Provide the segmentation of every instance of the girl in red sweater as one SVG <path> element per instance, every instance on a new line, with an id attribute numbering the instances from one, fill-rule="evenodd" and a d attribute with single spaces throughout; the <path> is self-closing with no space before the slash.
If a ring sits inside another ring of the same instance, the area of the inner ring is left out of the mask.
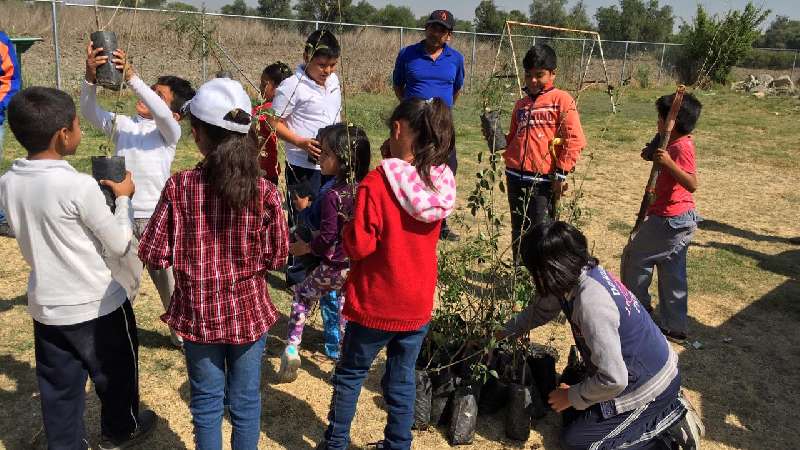
<path id="1" fill-rule="evenodd" d="M 450 111 L 442 99 L 428 100 L 412 99 L 404 101 L 396 108 L 388 121 L 390 136 L 381 149 L 384 159 L 378 168 L 369 173 L 357 189 L 353 220 L 343 228 L 343 243 L 350 260 L 350 270 L 344 289 L 346 298 L 343 313 L 348 322 L 339 360 L 332 379 L 333 395 L 325 439 L 317 449 L 346 449 L 350 442 L 349 430 L 363 382 L 376 355 L 386 346 L 387 360 L 382 385 L 388 411 L 384 440 L 378 444 L 379 448 L 409 449 L 412 441 L 411 430 L 415 397 L 414 367 L 431 316 L 437 275 L 436 249 L 442 221 L 455 208 L 456 186 L 453 174 L 446 164 L 454 145 L 455 135 Z"/>
<path id="2" fill-rule="evenodd" d="M 258 115 L 259 147 L 259 166 L 265 173 L 265 178 L 277 186 L 279 181 L 280 167 L 278 160 L 277 135 L 272 127 L 267 121 L 267 117 L 270 112 L 276 91 L 281 82 L 292 75 L 292 71 L 287 64 L 280 61 L 269 65 L 262 72 L 260 83 L 260 92 L 266 102 L 253 108 L 253 114 Z M 260 114 L 261 111 L 265 111 L 267 115 Z"/>

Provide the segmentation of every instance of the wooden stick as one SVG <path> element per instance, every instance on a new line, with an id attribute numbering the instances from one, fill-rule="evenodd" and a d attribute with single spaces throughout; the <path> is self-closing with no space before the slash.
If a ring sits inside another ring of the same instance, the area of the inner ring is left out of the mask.
<path id="1" fill-rule="evenodd" d="M 631 232 L 630 237 L 636 232 L 645 218 L 648 209 L 655 199 L 655 190 L 656 182 L 660 172 L 661 166 L 655 161 L 653 161 L 651 171 L 635 224 Z M 666 150 L 669 143 L 669 138 L 674 127 L 677 115 L 680 109 L 686 89 L 684 85 L 679 85 L 677 89 L 667 117 L 665 129 L 660 134 L 660 141 L 658 150 Z"/>

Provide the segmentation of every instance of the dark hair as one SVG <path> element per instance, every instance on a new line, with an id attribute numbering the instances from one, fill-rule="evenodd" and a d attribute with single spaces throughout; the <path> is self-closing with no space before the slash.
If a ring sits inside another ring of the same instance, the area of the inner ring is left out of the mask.
<path id="1" fill-rule="evenodd" d="M 370 145 L 366 132 L 361 128 L 352 124 L 338 123 L 322 128 L 318 133 L 318 139 L 323 147 L 331 150 L 337 158 L 340 168 L 337 177 L 337 181 L 347 181 L 352 176 L 355 182 L 359 182 L 369 173 L 371 156 Z"/>
<path id="2" fill-rule="evenodd" d="M 521 248 L 521 258 L 532 277 L 538 293 L 543 296 L 552 295 L 562 299 L 577 285 L 581 272 L 584 267 L 598 264 L 597 259 L 591 256 L 588 250 L 586 237 L 575 227 L 565 222 L 557 221 L 541 223 L 537 225 L 522 237 Z"/>
<path id="3" fill-rule="evenodd" d="M 416 134 L 413 151 L 414 155 L 413 165 L 426 185 L 432 189 L 433 185 L 430 176 L 430 167 L 446 163 L 455 145 L 455 132 L 451 112 L 444 101 L 437 97 L 430 100 L 425 100 L 414 98 L 402 101 L 395 109 L 386 124 L 391 128 L 393 122 L 403 120 L 407 121 L 412 129 Z"/>
<path id="4" fill-rule="evenodd" d="M 76 116 L 76 108 L 73 100 L 67 93 L 53 88 L 34 86 L 25 89 L 16 94 L 11 100 L 8 106 L 8 115 L 9 127 L 17 140 L 27 150 L 28 154 L 34 154 L 47 150 L 54 135 L 63 128 L 71 128 Z"/>
<path id="5" fill-rule="evenodd" d="M 266 78 L 270 80 L 277 86 L 284 80 L 292 76 L 292 72 L 289 66 L 285 63 L 279 61 L 266 66 L 262 72 L 262 78 Z"/>
<path id="6" fill-rule="evenodd" d="M 173 100 L 169 106 L 171 111 L 182 116 L 184 115 L 183 108 L 187 101 L 191 100 L 194 96 L 196 92 L 192 87 L 190 82 L 177 76 L 162 76 L 157 79 L 156 84 L 169 87 L 173 95 Z"/>
<path id="7" fill-rule="evenodd" d="M 555 50 L 547 44 L 536 44 L 529 49 L 522 60 L 524 70 L 540 69 L 544 69 L 552 71 L 556 69 L 557 65 L 557 56 Z"/>
<path id="8" fill-rule="evenodd" d="M 677 115 L 674 129 L 679 133 L 683 135 L 691 133 L 695 128 L 702 109 L 702 104 L 692 94 L 686 93 L 683 98 L 680 109 Z M 655 104 L 660 118 L 666 120 L 671 106 L 675 98 L 675 94 L 671 94 L 660 97 Z"/>
<path id="9" fill-rule="evenodd" d="M 310 60 L 316 57 L 333 58 L 339 58 L 341 50 L 341 48 L 336 38 L 333 33 L 327 30 L 316 30 L 310 34 L 306 41 L 304 52 L 308 55 Z"/>
<path id="10" fill-rule="evenodd" d="M 215 194 L 219 195 L 232 209 L 240 210 L 249 207 L 256 207 L 255 203 L 258 197 L 258 185 L 261 174 L 258 163 L 258 155 L 257 150 L 253 142 L 246 133 L 240 133 L 228 130 L 205 122 L 190 114 L 191 125 L 206 135 L 210 142 L 212 147 L 198 166 L 202 169 L 204 177 L 211 187 Z"/>

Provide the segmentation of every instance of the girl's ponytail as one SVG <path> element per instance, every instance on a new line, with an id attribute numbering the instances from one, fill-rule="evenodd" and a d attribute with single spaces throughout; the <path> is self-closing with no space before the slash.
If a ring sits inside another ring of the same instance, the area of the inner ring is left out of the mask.
<path id="1" fill-rule="evenodd" d="M 405 100 L 398 105 L 388 121 L 389 127 L 394 121 L 404 120 L 408 122 L 410 127 L 416 134 L 414 145 L 414 165 L 422 180 L 428 187 L 433 188 L 430 172 L 431 166 L 438 166 L 447 162 L 455 146 L 455 132 L 451 112 L 444 101 L 437 97 L 430 100 L 412 99 Z"/>
<path id="2" fill-rule="evenodd" d="M 232 131 L 207 123 L 191 115 L 191 125 L 205 134 L 210 144 L 210 149 L 199 166 L 215 194 L 219 195 L 232 209 L 239 210 L 254 206 L 258 197 L 258 184 L 261 174 L 257 159 L 257 150 L 252 140 L 245 134 Z"/>

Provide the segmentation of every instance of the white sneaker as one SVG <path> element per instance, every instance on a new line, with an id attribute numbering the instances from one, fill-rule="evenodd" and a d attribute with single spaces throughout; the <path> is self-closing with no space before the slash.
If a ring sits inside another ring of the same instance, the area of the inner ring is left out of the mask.
<path id="1" fill-rule="evenodd" d="M 281 362 L 280 369 L 278 374 L 279 382 L 288 383 L 295 381 L 298 375 L 297 372 L 301 364 L 301 360 L 296 345 L 287 345 L 281 357 Z"/>

